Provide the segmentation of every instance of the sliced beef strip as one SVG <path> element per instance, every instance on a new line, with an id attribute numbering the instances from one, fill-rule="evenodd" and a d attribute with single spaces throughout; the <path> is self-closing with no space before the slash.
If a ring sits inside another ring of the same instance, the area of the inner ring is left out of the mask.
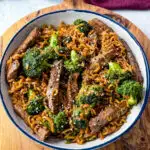
<path id="1" fill-rule="evenodd" d="M 96 18 L 95 18 L 91 20 L 90 19 L 89 23 L 94 29 L 98 35 L 99 36 L 101 37 L 102 32 L 107 31 L 111 31 L 113 30 L 104 23 L 98 19 Z"/>
<path id="2" fill-rule="evenodd" d="M 40 29 L 37 27 L 35 27 L 29 34 L 27 37 L 18 48 L 15 52 L 14 54 L 20 54 L 26 51 L 29 46 L 34 43 L 34 42 L 40 35 Z"/>
<path id="3" fill-rule="evenodd" d="M 100 64 L 100 66 L 101 66 L 105 65 L 108 61 L 112 59 L 116 56 L 117 56 L 118 52 L 118 49 L 114 49 L 107 52 L 103 53 L 100 53 L 96 56 L 91 59 L 91 64 L 96 63 Z"/>
<path id="4" fill-rule="evenodd" d="M 35 130 L 36 135 L 40 138 L 39 139 L 43 141 L 44 140 L 50 135 L 50 131 L 45 127 L 43 126 L 37 125 L 34 127 L 38 130 Z M 22 106 L 18 104 L 15 104 L 14 107 L 15 112 L 24 120 L 27 125 L 29 125 L 27 119 L 28 121 L 28 116 L 29 116 L 25 110 L 23 110 Z"/>
<path id="5" fill-rule="evenodd" d="M 67 88 L 67 108 L 70 109 L 71 109 L 73 105 L 73 101 L 75 100 L 76 95 L 77 95 L 79 90 L 78 85 L 78 81 L 79 73 L 74 73 L 70 75 L 69 78 Z"/>
<path id="6" fill-rule="evenodd" d="M 117 119 L 121 116 L 125 114 L 128 110 L 127 104 L 126 101 L 123 101 L 118 107 L 116 106 L 111 106 L 107 107 L 102 111 L 95 117 L 90 120 L 89 122 L 89 126 L 92 133 L 96 133 L 100 131 L 103 127 L 113 120 L 116 119 Z"/>
<path id="7" fill-rule="evenodd" d="M 35 131 L 36 135 L 38 136 L 41 141 L 43 141 L 50 135 L 50 131 L 45 127 L 38 125 L 36 127 L 37 129 Z"/>
<path id="8" fill-rule="evenodd" d="M 16 78 L 20 65 L 20 64 L 19 60 L 13 60 L 11 64 L 7 66 L 7 79 L 8 81 L 12 79 Z"/>
<path id="9" fill-rule="evenodd" d="M 98 43 L 98 36 L 95 30 L 91 30 L 88 34 L 88 37 L 89 45 L 96 48 Z"/>
<path id="10" fill-rule="evenodd" d="M 60 80 L 60 76 L 62 72 L 63 66 L 63 61 L 61 60 L 59 61 L 55 61 L 52 68 L 50 72 L 50 77 L 48 85 L 46 94 L 48 99 L 48 106 L 51 110 L 53 113 L 57 113 L 59 110 L 60 103 L 59 98 L 59 90 Z"/>
<path id="11" fill-rule="evenodd" d="M 143 78 L 140 70 L 136 60 L 130 48 L 127 44 L 122 38 L 121 40 L 127 51 L 127 57 L 129 62 L 132 67 L 133 65 L 133 71 L 134 79 L 139 82 L 142 83 L 143 83 Z"/>
<path id="12" fill-rule="evenodd" d="M 15 54 L 20 54 L 26 51 L 27 49 L 30 45 L 32 43 L 39 37 L 40 33 L 40 32 L 39 28 L 35 27 L 30 33 L 27 37 L 23 42 L 14 53 L 12 57 L 12 59 Z M 10 63 L 7 67 L 7 79 L 8 81 L 12 79 L 15 79 L 17 76 L 18 71 L 20 67 L 20 63 L 19 60 L 14 60 L 13 58 L 11 65 Z"/>
<path id="13" fill-rule="evenodd" d="M 15 112 L 24 120 L 27 125 L 28 125 L 28 120 L 27 122 L 28 116 L 28 115 L 26 111 L 24 110 L 23 109 L 21 105 L 17 104 L 15 104 L 14 107 Z"/>

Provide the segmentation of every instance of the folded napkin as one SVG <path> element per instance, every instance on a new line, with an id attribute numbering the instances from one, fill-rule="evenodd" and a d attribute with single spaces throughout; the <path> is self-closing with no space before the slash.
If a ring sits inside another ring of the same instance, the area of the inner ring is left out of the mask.
<path id="1" fill-rule="evenodd" d="M 91 4 L 102 7 L 110 9 L 128 9 L 141 10 L 150 9 L 150 0 L 83 0 L 86 2 L 90 4 Z"/>

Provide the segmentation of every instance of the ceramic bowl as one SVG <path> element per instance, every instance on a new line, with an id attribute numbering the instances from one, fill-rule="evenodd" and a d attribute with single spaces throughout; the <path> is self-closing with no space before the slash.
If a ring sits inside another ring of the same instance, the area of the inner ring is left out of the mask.
<path id="1" fill-rule="evenodd" d="M 3 56 L 1 62 L 0 71 L 1 69 L 0 76 L 0 86 L 2 103 L 10 119 L 18 129 L 28 137 L 33 140 L 45 146 L 57 149 L 94 149 L 102 147 L 115 141 L 120 137 L 131 129 L 140 117 L 145 107 L 148 100 L 150 76 L 149 78 L 149 67 L 147 59 L 145 54 L 142 48 L 139 43 L 133 35 L 124 27 L 120 24 L 108 17 L 94 12 L 83 10 L 63 10 L 61 11 L 57 11 L 48 13 L 38 17 L 34 19 L 21 28 L 13 37 L 9 43 Z M 6 62 L 9 57 L 13 52 L 21 43 L 32 29 L 36 26 L 40 26 L 43 24 L 51 24 L 55 26 L 56 26 L 62 21 L 67 22 L 65 23 L 71 24 L 76 18 L 80 18 L 88 21 L 94 18 L 97 18 L 101 20 L 109 26 L 124 40 L 125 40 L 131 49 L 137 61 L 141 71 L 144 80 L 143 87 L 144 85 L 143 96 L 144 94 L 142 101 L 137 105 L 132 108 L 131 112 L 128 116 L 127 118 L 127 122 L 116 132 L 108 136 L 102 140 L 98 139 L 94 140 L 95 141 L 88 142 L 82 145 L 74 144 L 76 143 L 69 144 L 65 144 L 65 141 L 63 140 L 58 139 L 50 137 L 48 140 L 44 141 L 45 142 L 39 140 L 36 136 L 31 133 L 29 128 L 19 116 L 14 112 L 8 91 L 8 86 L 6 80 L 6 75 L 5 77 L 6 72 L 5 70 Z"/>

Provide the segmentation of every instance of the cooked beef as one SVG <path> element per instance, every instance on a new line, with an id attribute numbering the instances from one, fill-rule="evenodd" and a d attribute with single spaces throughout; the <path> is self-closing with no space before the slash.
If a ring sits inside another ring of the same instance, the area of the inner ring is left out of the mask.
<path id="1" fill-rule="evenodd" d="M 19 60 L 13 60 L 15 61 L 11 61 L 13 62 L 7 66 L 7 79 L 8 81 L 12 79 L 15 79 L 17 75 L 20 65 L 20 64 Z"/>
<path id="2" fill-rule="evenodd" d="M 27 118 L 28 120 L 28 115 L 26 111 L 24 110 L 23 109 L 21 105 L 17 104 L 15 104 L 14 107 L 15 112 L 26 122 L 27 125 L 28 123 Z"/>
<path id="3" fill-rule="evenodd" d="M 70 109 L 71 109 L 73 105 L 73 101 L 75 100 L 76 95 L 77 95 L 79 90 L 78 87 L 78 81 L 79 73 L 74 73 L 70 75 L 69 78 L 67 88 L 67 108 Z"/>
<path id="4" fill-rule="evenodd" d="M 53 66 L 50 72 L 50 77 L 48 85 L 46 94 L 48 99 L 48 106 L 51 110 L 53 113 L 57 113 L 59 110 L 60 103 L 59 100 L 59 90 L 60 80 L 60 76 L 62 72 L 63 67 L 63 63 L 61 59 L 60 61 L 55 61 L 53 64 Z"/>
<path id="5" fill-rule="evenodd" d="M 20 54 L 26 51 L 29 46 L 33 44 L 36 39 L 40 36 L 40 31 L 38 27 L 35 27 L 29 34 L 25 40 L 23 42 L 18 48 L 15 52 L 14 54 Z"/>
<path id="6" fill-rule="evenodd" d="M 88 39 L 90 39 L 88 41 L 90 46 L 95 47 L 95 49 L 98 45 L 98 37 L 97 33 L 93 30 L 91 30 L 88 35 Z M 97 50 L 96 48 L 95 51 Z"/>
<path id="7" fill-rule="evenodd" d="M 141 83 L 143 83 L 143 78 L 140 70 L 136 60 L 130 48 L 125 41 L 121 39 L 121 40 L 127 51 L 127 57 L 129 62 L 133 68 L 133 72 L 134 78 L 133 76 L 134 80 L 135 80 Z"/>
<path id="8" fill-rule="evenodd" d="M 128 110 L 127 104 L 126 101 L 123 101 L 118 107 L 114 106 L 110 106 L 106 108 L 102 111 L 94 118 L 92 118 L 89 122 L 89 126 L 92 133 L 94 133 L 98 132 L 106 125 L 110 122 L 115 119 L 117 119 L 121 116 L 125 114 Z"/>
<path id="9" fill-rule="evenodd" d="M 94 29 L 97 33 L 99 37 L 100 36 L 101 38 L 101 33 L 105 31 L 112 31 L 112 29 L 105 24 L 103 22 L 96 18 L 95 18 L 91 20 L 90 19 L 89 23 Z"/>
<path id="10" fill-rule="evenodd" d="M 99 66 L 101 66 L 105 65 L 108 61 L 112 59 L 116 56 L 117 56 L 118 52 L 117 54 L 118 50 L 119 49 L 113 49 L 115 50 L 111 50 L 109 51 L 104 53 L 100 53 L 96 56 L 91 59 L 91 64 L 95 63 L 93 64 L 97 63 L 101 65 Z"/>
<path id="11" fill-rule="evenodd" d="M 38 125 L 37 124 L 35 132 L 37 136 L 38 136 L 41 141 L 44 141 L 50 134 L 50 132 L 46 127 Z"/>
<path id="12" fill-rule="evenodd" d="M 34 131 L 39 138 L 40 140 L 44 140 L 49 136 L 50 132 L 46 127 L 38 125 L 35 126 L 36 130 L 34 130 Z M 15 112 L 24 120 L 27 125 L 30 125 L 28 123 L 28 119 L 29 115 L 27 113 L 22 107 L 21 105 L 17 104 L 15 104 L 14 107 Z"/>
<path id="13" fill-rule="evenodd" d="M 35 27 L 30 33 L 27 37 L 14 53 L 12 57 L 12 61 L 7 67 L 7 79 L 8 81 L 12 79 L 15 79 L 17 76 L 18 71 L 20 67 L 20 63 L 19 60 L 14 60 L 13 57 L 15 54 L 20 54 L 26 51 L 29 46 L 34 42 L 34 39 L 35 41 L 37 37 L 38 38 L 40 34 L 39 28 Z"/>

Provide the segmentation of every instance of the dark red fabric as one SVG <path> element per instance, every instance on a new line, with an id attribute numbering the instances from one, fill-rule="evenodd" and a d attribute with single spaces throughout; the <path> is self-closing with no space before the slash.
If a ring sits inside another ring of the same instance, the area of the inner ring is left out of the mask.
<path id="1" fill-rule="evenodd" d="M 126 9 L 139 10 L 143 10 L 150 9 L 150 0 L 83 0 L 86 2 L 90 4 L 91 4 L 102 7 L 110 9 Z"/>

